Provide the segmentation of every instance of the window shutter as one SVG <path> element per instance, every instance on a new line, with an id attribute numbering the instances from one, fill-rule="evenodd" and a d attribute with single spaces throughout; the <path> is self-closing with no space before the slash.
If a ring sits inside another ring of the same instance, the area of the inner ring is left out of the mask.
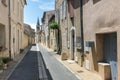
<path id="1" fill-rule="evenodd" d="M 69 8 L 70 18 L 73 18 L 74 16 L 74 0 L 69 0 Z"/>
<path id="2" fill-rule="evenodd" d="M 62 19 L 64 19 L 64 0 L 62 3 Z"/>
<path id="3" fill-rule="evenodd" d="M 60 18 L 62 21 L 62 4 L 60 7 Z"/>
<path id="4" fill-rule="evenodd" d="M 66 16 L 66 0 L 64 0 L 64 19 Z"/>
<path id="5" fill-rule="evenodd" d="M 2 2 L 6 7 L 7 5 L 7 4 L 6 0 L 2 0 Z"/>

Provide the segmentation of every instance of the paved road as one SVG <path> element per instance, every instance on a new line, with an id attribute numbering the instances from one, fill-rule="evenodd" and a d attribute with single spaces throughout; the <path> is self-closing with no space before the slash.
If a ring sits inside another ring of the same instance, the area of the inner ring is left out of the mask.
<path id="1" fill-rule="evenodd" d="M 36 46 L 32 46 L 31 50 L 29 51 L 28 52 L 20 63 L 16 68 L 12 74 L 9 78 L 8 80 L 38 80 L 38 62 L 37 57 Z"/>
<path id="2" fill-rule="evenodd" d="M 52 80 L 80 80 L 78 78 L 65 67 L 52 55 L 54 54 L 50 54 L 47 50 L 48 49 L 43 48 L 39 43 L 39 48 L 40 50 L 46 65 L 46 67 L 50 73 L 52 78 Z"/>

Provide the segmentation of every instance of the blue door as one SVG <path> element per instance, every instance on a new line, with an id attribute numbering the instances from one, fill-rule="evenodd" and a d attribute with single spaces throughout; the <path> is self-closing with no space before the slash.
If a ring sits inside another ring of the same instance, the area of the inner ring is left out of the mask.
<path id="1" fill-rule="evenodd" d="M 108 63 L 110 63 L 111 71 L 111 79 L 114 80 L 119 80 L 117 79 L 118 75 L 118 71 L 117 60 L 117 33 L 111 33 L 109 34 L 105 34 L 104 37 L 104 61 Z"/>

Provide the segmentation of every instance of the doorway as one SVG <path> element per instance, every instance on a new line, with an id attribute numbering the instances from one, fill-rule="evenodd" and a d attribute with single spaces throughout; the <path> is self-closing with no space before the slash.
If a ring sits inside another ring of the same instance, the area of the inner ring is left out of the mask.
<path id="1" fill-rule="evenodd" d="M 119 80 L 117 79 L 118 75 L 118 71 L 117 58 L 117 33 L 111 33 L 107 34 L 104 34 L 104 44 L 103 42 L 104 46 L 104 56 L 103 54 L 104 58 L 103 56 L 104 61 L 110 64 L 111 74 L 111 79 L 114 80 Z"/>
<path id="2" fill-rule="evenodd" d="M 73 28 L 71 31 L 71 59 L 74 60 L 75 58 L 75 30 Z"/>

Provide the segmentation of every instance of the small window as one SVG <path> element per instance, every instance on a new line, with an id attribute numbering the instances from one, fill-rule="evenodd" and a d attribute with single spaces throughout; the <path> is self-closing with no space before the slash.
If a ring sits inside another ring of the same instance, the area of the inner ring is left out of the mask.
<path id="1" fill-rule="evenodd" d="M 6 6 L 7 6 L 7 1 L 5 0 L 0 1 Z"/>
<path id="2" fill-rule="evenodd" d="M 63 9 L 64 14 L 63 12 L 64 16 L 63 18 L 66 18 L 66 0 L 64 0 L 63 6 L 64 10 Z"/>

